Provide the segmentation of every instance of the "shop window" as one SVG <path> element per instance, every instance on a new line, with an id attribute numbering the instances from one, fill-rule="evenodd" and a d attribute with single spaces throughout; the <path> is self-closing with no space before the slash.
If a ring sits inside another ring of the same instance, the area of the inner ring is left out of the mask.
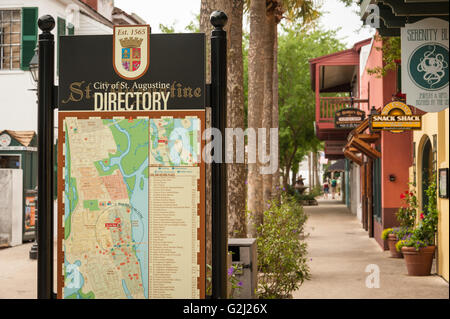
<path id="1" fill-rule="evenodd" d="M 21 162 L 20 155 L 6 155 L 2 154 L 4 155 L 0 155 L 0 169 L 20 169 L 21 167 Z"/>
<path id="2" fill-rule="evenodd" d="M 0 10 L 0 70 L 9 70 L 20 69 L 21 32 L 21 14 L 20 10 Z"/>
<path id="3" fill-rule="evenodd" d="M 37 30 L 38 8 L 34 7 L 27 7 L 19 9 L 0 9 L 0 70 L 16 70 L 18 69 L 29 70 L 29 63 L 34 54 L 34 50 L 37 43 Z"/>

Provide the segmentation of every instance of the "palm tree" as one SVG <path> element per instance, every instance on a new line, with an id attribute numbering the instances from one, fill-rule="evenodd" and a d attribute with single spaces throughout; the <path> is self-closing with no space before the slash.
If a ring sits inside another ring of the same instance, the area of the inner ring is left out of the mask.
<path id="1" fill-rule="evenodd" d="M 244 4 L 244 0 L 229 0 L 227 10 L 229 30 L 228 32 L 227 71 L 228 75 L 227 84 L 228 93 L 227 102 L 227 127 L 245 129 L 244 116 L 244 74 L 242 44 L 242 25 Z M 227 201 L 228 223 L 228 229 L 229 237 L 241 238 L 245 238 L 247 234 L 245 203 L 246 196 L 245 185 L 245 163 L 234 163 L 227 165 L 227 191 L 228 197 Z"/>
<path id="2" fill-rule="evenodd" d="M 248 128 L 256 130 L 262 127 L 262 109 L 264 102 L 264 42 L 266 18 L 265 11 L 265 0 L 251 0 L 249 9 L 250 17 L 250 31 L 248 61 Z M 263 204 L 262 185 L 262 181 L 257 158 L 256 163 L 248 163 L 248 206 L 252 219 L 249 225 L 248 232 L 251 237 L 256 237 L 256 226 L 262 223 Z"/>

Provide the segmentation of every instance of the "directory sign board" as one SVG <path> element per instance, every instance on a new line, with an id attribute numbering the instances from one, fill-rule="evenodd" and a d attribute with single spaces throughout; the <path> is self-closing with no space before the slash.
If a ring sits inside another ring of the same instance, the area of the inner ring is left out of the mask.
<path id="1" fill-rule="evenodd" d="M 150 35 L 148 26 L 115 27 L 114 35 L 61 37 L 60 47 L 58 178 L 58 298 L 131 298 L 136 299 L 205 298 L 205 167 L 201 155 L 204 142 L 201 137 L 205 128 L 205 42 L 203 34 Z"/>

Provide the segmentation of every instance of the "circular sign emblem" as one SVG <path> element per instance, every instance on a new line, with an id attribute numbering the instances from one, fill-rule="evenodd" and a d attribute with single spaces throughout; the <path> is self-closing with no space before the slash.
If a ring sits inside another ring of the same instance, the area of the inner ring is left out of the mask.
<path id="1" fill-rule="evenodd" d="M 10 136 L 6 134 L 2 134 L 1 136 L 0 134 L 0 147 L 4 147 L 9 146 L 11 142 L 11 138 Z"/>
<path id="2" fill-rule="evenodd" d="M 408 71 L 410 77 L 414 83 L 423 89 L 431 91 L 442 89 L 449 84 L 449 52 L 447 47 L 437 43 L 428 43 L 417 48 L 411 55 L 408 62 Z"/>

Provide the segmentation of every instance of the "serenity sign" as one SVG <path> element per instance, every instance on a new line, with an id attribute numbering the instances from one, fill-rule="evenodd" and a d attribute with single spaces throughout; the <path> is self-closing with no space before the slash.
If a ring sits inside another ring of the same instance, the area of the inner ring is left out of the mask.
<path id="1" fill-rule="evenodd" d="M 436 18 L 427 18 L 412 24 L 406 24 L 404 28 L 401 28 L 401 49 L 402 71 L 402 89 L 406 96 L 406 103 L 427 112 L 438 112 L 449 107 L 449 94 L 448 90 L 449 78 L 449 32 L 448 21 Z"/>

